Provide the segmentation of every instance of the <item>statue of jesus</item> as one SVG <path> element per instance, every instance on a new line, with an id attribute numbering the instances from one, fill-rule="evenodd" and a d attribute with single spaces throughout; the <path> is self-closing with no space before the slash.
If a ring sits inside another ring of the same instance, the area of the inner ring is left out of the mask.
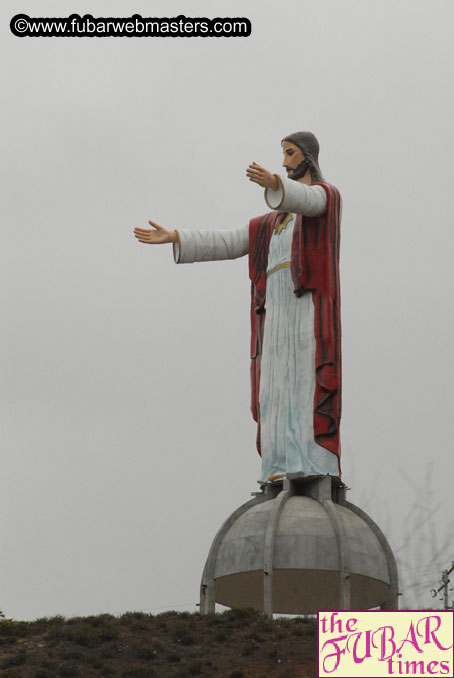
<path id="1" fill-rule="evenodd" d="M 274 174 L 254 162 L 246 170 L 247 179 L 265 188 L 265 201 L 272 211 L 235 230 L 168 230 L 150 220 L 151 229 L 134 228 L 135 237 L 142 243 L 152 244 L 172 243 L 176 264 L 229 259 L 248 255 L 251 284 L 251 362 L 252 414 L 257 423 L 257 447 L 262 459 L 261 475 L 258 482 L 262 484 L 276 482 L 286 476 L 340 475 L 341 354 L 339 264 L 339 246 L 341 210 L 341 198 L 337 189 L 324 181 L 318 162 L 319 144 L 312 132 L 297 132 L 282 139 L 283 163 L 287 176 Z"/>

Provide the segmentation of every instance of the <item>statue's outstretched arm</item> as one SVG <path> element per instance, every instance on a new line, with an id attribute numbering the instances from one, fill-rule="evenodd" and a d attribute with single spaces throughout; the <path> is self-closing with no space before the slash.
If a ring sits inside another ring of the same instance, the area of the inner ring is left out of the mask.
<path id="1" fill-rule="evenodd" d="M 267 204 L 271 209 L 300 214 L 307 216 L 320 216 L 326 211 L 327 199 L 325 191 L 321 185 L 310 185 L 285 177 L 270 172 L 253 161 L 246 170 L 249 180 L 256 183 L 265 188 L 265 199 Z"/>
<path id="2" fill-rule="evenodd" d="M 238 258 L 247 254 L 249 245 L 248 224 L 243 227 L 226 231 L 208 230 L 176 230 L 170 231 L 150 220 L 149 223 L 154 229 L 134 228 L 134 235 L 141 242 L 147 244 L 158 244 L 173 243 L 174 257 L 176 263 L 191 263 L 199 261 L 212 261 Z"/>
<path id="3" fill-rule="evenodd" d="M 277 190 L 270 187 L 265 187 L 265 199 L 269 208 L 287 212 L 291 212 L 308 216 L 320 216 L 325 213 L 327 204 L 327 198 L 325 190 L 321 185 L 310 185 L 284 177 L 275 174 L 274 176 L 278 182 Z"/>

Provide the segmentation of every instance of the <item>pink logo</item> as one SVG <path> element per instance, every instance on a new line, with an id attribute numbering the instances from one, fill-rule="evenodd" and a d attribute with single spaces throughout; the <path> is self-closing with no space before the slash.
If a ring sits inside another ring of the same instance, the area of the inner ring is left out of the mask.
<path id="1" fill-rule="evenodd" d="M 320 611 L 318 617 L 319 677 L 332 676 L 351 678 L 363 678 L 385 676 L 418 676 L 423 677 L 438 676 L 453 677 L 453 611 L 367 611 Z"/>

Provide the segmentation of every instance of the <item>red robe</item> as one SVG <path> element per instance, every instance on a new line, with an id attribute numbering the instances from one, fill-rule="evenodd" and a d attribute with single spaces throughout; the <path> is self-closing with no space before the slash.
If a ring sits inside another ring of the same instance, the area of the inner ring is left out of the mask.
<path id="1" fill-rule="evenodd" d="M 311 291 L 314 305 L 314 318 L 316 345 L 316 380 L 314 398 L 314 438 L 318 444 L 340 457 L 341 379 L 341 345 L 339 259 L 341 204 L 339 191 L 331 184 L 321 183 L 327 194 L 327 205 L 325 213 L 317 218 L 296 215 L 293 235 L 291 257 L 291 273 L 294 285 L 294 292 L 299 298 L 305 291 Z M 249 272 L 251 283 L 251 358 L 252 415 L 258 424 L 257 447 L 260 454 L 260 407 L 259 398 L 262 345 L 264 333 L 266 290 L 266 272 L 270 241 L 276 221 L 284 214 L 276 211 L 251 220 L 249 226 Z"/>

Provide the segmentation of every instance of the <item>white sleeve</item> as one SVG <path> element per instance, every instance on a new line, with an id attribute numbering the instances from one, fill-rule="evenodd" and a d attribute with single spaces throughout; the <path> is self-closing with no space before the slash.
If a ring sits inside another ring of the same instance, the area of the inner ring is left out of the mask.
<path id="1" fill-rule="evenodd" d="M 327 198 L 326 193 L 323 187 L 319 185 L 312 186 L 288 178 L 275 175 L 279 181 L 279 188 L 276 190 L 265 188 L 265 199 L 268 206 L 272 209 L 278 209 L 285 212 L 289 212 L 301 214 L 305 216 L 321 216 L 326 210 Z"/>
<path id="2" fill-rule="evenodd" d="M 226 231 L 206 230 L 185 230 L 177 231 L 178 237 L 178 242 L 173 244 L 174 259 L 176 263 L 190 263 L 204 261 L 209 261 L 233 259 L 246 255 L 249 249 L 249 224 L 241 228 Z"/>

